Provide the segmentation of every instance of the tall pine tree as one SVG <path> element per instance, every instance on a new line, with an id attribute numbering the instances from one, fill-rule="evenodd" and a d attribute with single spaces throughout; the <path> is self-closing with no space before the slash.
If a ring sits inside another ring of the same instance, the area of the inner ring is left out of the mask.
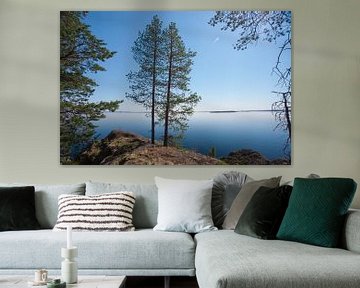
<path id="1" fill-rule="evenodd" d="M 115 101 L 94 103 L 89 100 L 97 85 L 95 81 L 89 77 L 89 73 L 95 73 L 106 70 L 98 64 L 110 58 L 116 53 L 108 50 L 102 40 L 96 38 L 91 32 L 88 25 L 83 23 L 83 19 L 86 15 L 86 12 L 72 11 L 61 11 L 60 16 L 60 158 L 63 165 L 71 162 L 72 149 L 75 147 L 83 147 L 88 144 L 94 139 L 95 133 L 95 127 L 94 122 L 104 117 L 104 111 L 115 111 L 118 107 L 121 101 Z"/>
<path id="2" fill-rule="evenodd" d="M 156 118 L 155 111 L 157 102 L 161 96 L 159 86 L 161 83 L 160 79 L 163 73 L 163 67 L 164 43 L 162 27 L 162 23 L 158 16 L 154 16 L 150 24 L 146 26 L 145 30 L 139 34 L 132 48 L 133 56 L 139 66 L 139 70 L 135 72 L 130 72 L 127 76 L 130 83 L 131 92 L 126 94 L 126 97 L 139 104 L 143 105 L 146 109 L 150 109 L 151 119 L 151 143 L 155 144 L 155 126 Z"/>
<path id="3" fill-rule="evenodd" d="M 161 21 L 158 16 L 154 16 L 150 24 L 146 26 L 145 30 L 140 32 L 132 48 L 133 56 L 139 67 L 139 70 L 135 72 L 132 71 L 127 75 L 130 85 L 131 92 L 126 94 L 126 97 L 150 110 L 151 120 L 151 142 L 155 144 L 155 121 L 158 120 L 164 124 L 164 146 L 169 146 L 169 139 L 177 138 L 187 127 L 188 117 L 194 112 L 194 108 L 201 98 L 195 93 L 191 93 L 189 87 L 191 67 L 196 53 L 186 49 L 176 27 L 175 23 L 171 23 L 167 29 L 163 30 Z M 169 135 L 170 130 L 177 133 L 177 135 Z"/>
<path id="4" fill-rule="evenodd" d="M 197 53 L 186 49 L 185 45 L 179 33 L 175 23 L 171 23 L 164 32 L 164 36 L 166 51 L 166 63 L 167 67 L 165 80 L 166 82 L 166 88 L 164 96 L 158 110 L 159 119 L 164 121 L 164 126 L 163 145 L 168 146 L 171 139 L 175 138 L 179 135 L 170 135 L 169 130 L 182 134 L 183 131 L 187 129 L 188 117 L 192 115 L 194 111 L 194 108 L 201 99 L 202 98 L 195 93 L 191 93 L 189 86 L 190 82 L 190 74 L 193 63 L 193 59 Z"/>

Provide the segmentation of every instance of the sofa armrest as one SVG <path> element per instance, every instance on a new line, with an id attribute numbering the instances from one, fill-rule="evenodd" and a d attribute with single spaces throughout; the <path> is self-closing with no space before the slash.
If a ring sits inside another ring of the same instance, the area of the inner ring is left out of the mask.
<path id="1" fill-rule="evenodd" d="M 343 232 L 343 248 L 347 249 L 347 250 L 355 252 L 360 253 L 360 210 L 349 210 L 345 220 Z"/>

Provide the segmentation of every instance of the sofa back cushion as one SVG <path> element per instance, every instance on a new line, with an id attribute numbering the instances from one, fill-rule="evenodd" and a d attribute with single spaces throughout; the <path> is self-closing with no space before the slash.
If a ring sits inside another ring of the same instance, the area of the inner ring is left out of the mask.
<path id="1" fill-rule="evenodd" d="M 91 182 L 86 182 L 86 195 L 97 195 L 105 193 L 117 192 L 126 191 L 130 191 L 134 193 L 136 200 L 133 212 L 133 223 L 136 229 L 143 228 L 153 228 L 157 224 L 158 204 L 158 195 L 157 188 L 155 184 L 139 184 L 113 183 Z"/>
<path id="2" fill-rule="evenodd" d="M 57 220 L 58 212 L 58 198 L 61 194 L 84 195 L 85 193 L 85 184 L 74 184 L 52 185 L 40 185 L 12 183 L 13 184 L 5 183 L 0 183 L 0 187 L 23 186 L 35 186 L 35 203 L 36 217 L 42 229 L 52 229 L 55 225 Z"/>
<path id="3" fill-rule="evenodd" d="M 341 239 L 341 247 L 350 251 L 355 252 L 360 254 L 360 232 L 359 234 L 360 228 L 360 209 L 350 209 L 347 214 L 345 219 L 344 228 L 342 232 Z"/>

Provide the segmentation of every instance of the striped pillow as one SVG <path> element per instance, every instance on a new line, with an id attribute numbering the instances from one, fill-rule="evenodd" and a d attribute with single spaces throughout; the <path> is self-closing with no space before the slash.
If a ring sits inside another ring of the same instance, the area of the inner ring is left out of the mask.
<path id="1" fill-rule="evenodd" d="M 132 213 L 135 202 L 135 197 L 133 192 L 117 192 L 113 193 L 107 193 L 99 195 L 87 196 L 70 195 L 64 194 L 59 196 L 58 201 L 58 206 L 59 210 L 57 222 L 54 228 L 55 231 L 66 230 L 68 225 L 72 226 L 73 231 L 133 231 L 134 227 L 132 221 Z"/>

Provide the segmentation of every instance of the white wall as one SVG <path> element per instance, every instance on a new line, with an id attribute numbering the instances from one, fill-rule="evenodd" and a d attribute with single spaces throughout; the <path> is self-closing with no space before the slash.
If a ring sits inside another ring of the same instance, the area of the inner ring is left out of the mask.
<path id="1" fill-rule="evenodd" d="M 0 182 L 65 183 L 81 182 L 89 179 L 103 181 L 152 182 L 155 175 L 178 178 L 211 178 L 220 171 L 234 169 L 243 171 L 255 178 L 283 175 L 285 179 L 315 173 L 325 176 L 340 176 L 353 178 L 360 184 L 360 41 L 359 37 L 360 21 L 360 1 L 316 0 L 311 1 L 301 0 L 244 0 L 240 1 L 194 0 L 122 0 L 84 0 L 80 1 L 70 0 L 53 1 L 43 0 L 0 0 Z M 74 167 L 59 165 L 59 10 L 150 10 L 183 9 L 213 10 L 222 9 L 289 9 L 293 11 L 293 117 L 293 165 L 284 167 L 238 166 L 217 167 L 213 166 L 167 167 L 86 167 L 82 166 Z M 353 207 L 360 207 L 360 196 L 358 191 Z"/>

